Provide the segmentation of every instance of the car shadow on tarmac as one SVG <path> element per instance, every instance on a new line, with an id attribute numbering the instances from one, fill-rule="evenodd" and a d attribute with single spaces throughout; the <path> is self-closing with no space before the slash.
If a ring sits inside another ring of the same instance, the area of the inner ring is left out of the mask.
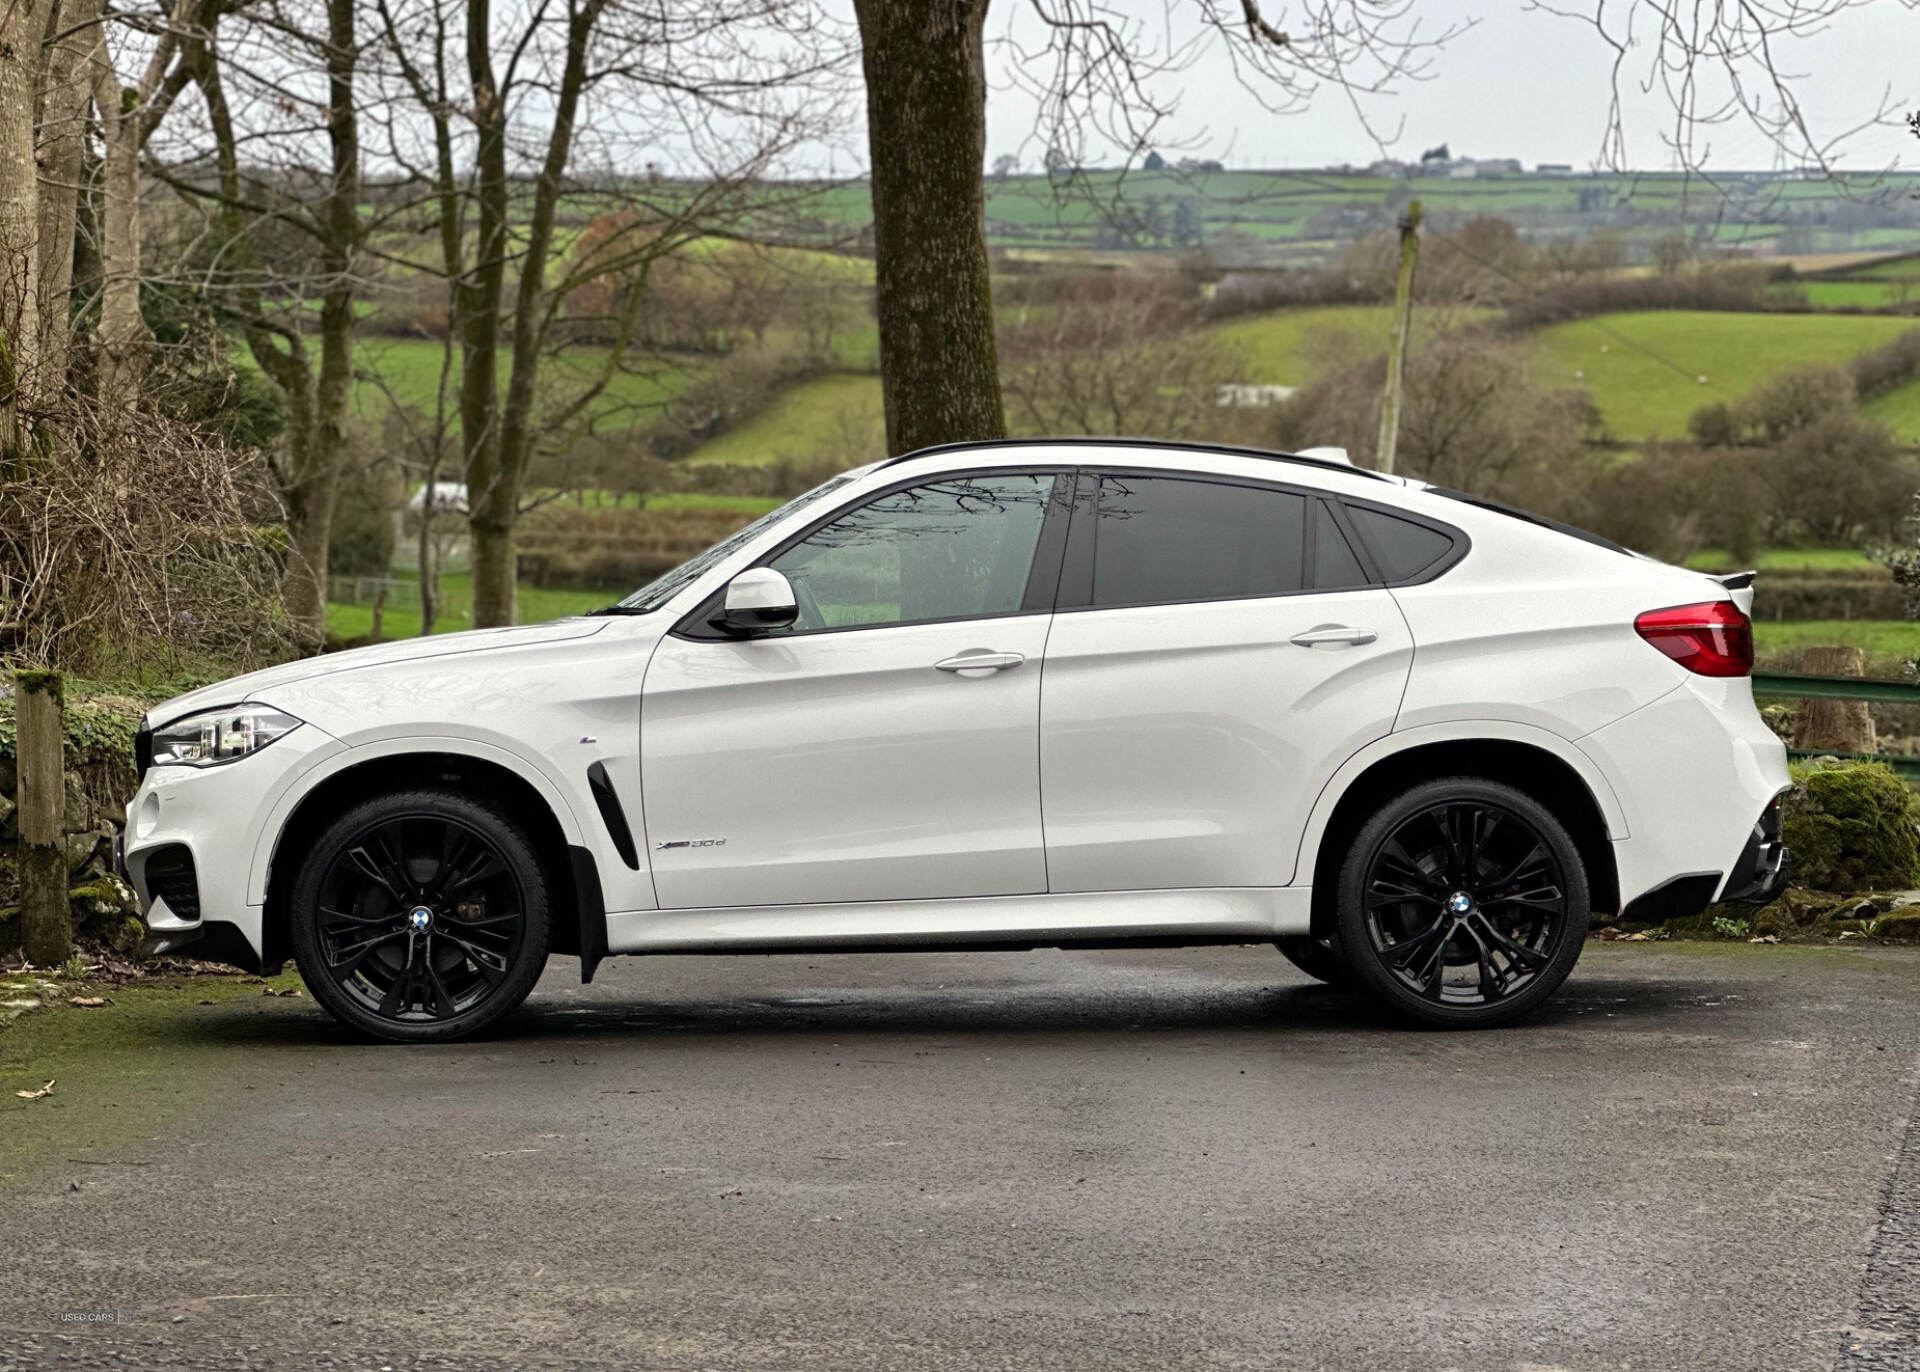
<path id="1" fill-rule="evenodd" d="M 1062 1035 L 1235 1031 L 1264 1034 L 1434 1034 L 1394 1019 L 1362 995 L 1277 974 L 1274 985 L 1214 984 L 1193 976 L 1168 985 L 1025 981 L 1017 984 L 822 986 L 817 974 L 771 992 L 763 973 L 735 993 L 696 997 L 670 991 L 617 998 L 598 988 L 586 993 L 537 994 L 521 1010 L 463 1043 L 502 1046 L 520 1043 L 545 1047 L 572 1039 L 682 1040 L 699 1037 L 881 1035 Z M 1675 978 L 1576 976 L 1538 1011 L 1499 1032 L 1536 1032 L 1639 1020 L 1682 1021 L 1746 999 L 1729 982 Z M 254 1048 L 372 1045 L 306 999 L 273 1013 L 210 1014 L 184 1028 L 198 1042 Z"/>

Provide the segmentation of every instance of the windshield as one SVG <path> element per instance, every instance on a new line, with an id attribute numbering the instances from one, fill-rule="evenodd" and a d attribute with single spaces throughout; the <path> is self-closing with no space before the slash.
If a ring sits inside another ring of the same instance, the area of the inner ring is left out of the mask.
<path id="1" fill-rule="evenodd" d="M 772 526 L 854 480 L 855 474 L 848 473 L 834 478 L 769 512 L 705 551 L 649 583 L 613 607 L 613 611 L 636 614 L 646 613 L 660 607 L 701 576 Z"/>

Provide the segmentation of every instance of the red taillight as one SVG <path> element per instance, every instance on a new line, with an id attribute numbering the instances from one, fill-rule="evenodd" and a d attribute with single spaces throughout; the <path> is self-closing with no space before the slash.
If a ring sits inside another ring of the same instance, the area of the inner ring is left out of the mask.
<path id="1" fill-rule="evenodd" d="M 1690 671 L 1710 677 L 1739 677 L 1749 675 L 1754 664 L 1751 619 L 1731 601 L 1711 601 L 1644 612 L 1635 619 L 1635 628 L 1642 638 Z"/>

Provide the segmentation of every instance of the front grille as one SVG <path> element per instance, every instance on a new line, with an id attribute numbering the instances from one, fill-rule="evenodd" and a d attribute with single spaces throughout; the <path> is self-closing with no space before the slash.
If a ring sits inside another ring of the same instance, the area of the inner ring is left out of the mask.
<path id="1" fill-rule="evenodd" d="M 135 737 L 134 749 L 137 777 L 137 781 L 143 781 L 146 773 L 153 763 L 153 731 L 144 719 Z"/>
<path id="2" fill-rule="evenodd" d="M 148 858 L 145 868 L 146 883 L 151 897 L 164 902 L 176 918 L 186 922 L 197 922 L 200 918 L 200 901 L 197 884 L 197 875 L 191 852 L 184 845 L 171 845 L 157 851 Z"/>

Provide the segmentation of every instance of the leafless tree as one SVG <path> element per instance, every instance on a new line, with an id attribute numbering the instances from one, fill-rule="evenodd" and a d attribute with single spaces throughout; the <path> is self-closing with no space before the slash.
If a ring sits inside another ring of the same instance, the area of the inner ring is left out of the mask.
<path id="1" fill-rule="evenodd" d="M 890 450 L 897 452 L 944 441 L 997 437 L 1005 431 L 985 238 L 984 184 L 987 0 L 856 0 L 867 97 L 881 369 Z M 1132 157 L 1148 148 L 1172 108 L 1161 87 L 1209 46 L 1224 45 L 1240 77 L 1278 113 L 1302 107 L 1323 84 L 1355 96 L 1419 74 L 1425 54 L 1452 31 L 1426 34 L 1415 21 L 1410 0 L 1309 0 L 1294 24 L 1263 12 L 1258 0 L 1168 0 L 1164 41 L 1149 24 L 1107 0 L 1034 0 L 1025 27 L 1007 30 L 1013 76 L 1040 104 L 1035 139 L 1045 145 L 1050 173 L 1063 187 L 1077 184 L 1075 169 L 1090 137 L 1103 137 Z"/>
<path id="2" fill-rule="evenodd" d="M 241 333 L 253 361 L 285 397 L 289 417 L 284 441 L 273 457 L 288 529 L 285 613 L 310 651 L 324 638 L 327 554 L 347 435 L 361 250 L 371 227 L 362 206 L 360 35 L 353 0 L 264 0 L 255 6 L 208 0 L 180 30 L 181 66 L 200 99 L 193 119 L 183 118 L 147 164 L 206 217 L 199 251 L 172 267 L 173 279 L 192 281 L 214 305 L 222 324 Z M 308 301 L 318 298 L 317 357 Z"/>
<path id="3" fill-rule="evenodd" d="M 1821 33 L 1869 0 L 1745 0 L 1738 4 L 1689 5 L 1676 0 L 1592 0 L 1578 8 L 1544 0 L 1528 0 L 1539 9 L 1589 25 L 1612 55 L 1610 100 L 1600 154 L 1602 164 L 1621 170 L 1627 163 L 1625 92 L 1633 83 L 1664 96 L 1671 122 L 1662 138 L 1679 165 L 1698 172 L 1705 169 L 1713 133 L 1722 126 L 1743 122 L 1796 162 L 1832 175 L 1839 152 L 1863 130 L 1893 122 L 1900 106 L 1890 90 L 1883 92 L 1874 108 L 1850 126 L 1816 133 L 1800 95 L 1806 73 L 1795 68 L 1794 44 Z M 1916 0 L 1894 0 L 1909 11 Z"/>
<path id="4" fill-rule="evenodd" d="M 459 432 L 469 497 L 476 625 L 510 623 L 515 613 L 515 529 L 534 457 L 592 420 L 596 405 L 629 365 L 652 265 L 708 235 L 742 232 L 766 197 L 759 183 L 773 159 L 814 130 L 844 50 L 831 25 L 796 0 L 715 0 L 682 9 L 660 9 L 636 0 L 567 0 L 563 5 L 527 2 L 497 13 L 488 0 L 379 0 L 383 50 L 409 114 L 390 128 L 387 155 L 408 166 L 426 188 L 437 233 L 437 260 L 415 262 L 451 282 L 453 331 L 459 346 Z M 554 351 L 585 336 L 600 350 L 587 375 L 557 400 L 540 381 Z M 684 166 L 681 177 L 630 174 L 664 148 Z M 574 308 L 583 293 L 611 281 L 602 315 Z M 563 230 L 592 221 L 598 229 L 584 249 L 566 242 Z M 464 71 L 447 63 L 449 52 L 465 52 Z"/>

